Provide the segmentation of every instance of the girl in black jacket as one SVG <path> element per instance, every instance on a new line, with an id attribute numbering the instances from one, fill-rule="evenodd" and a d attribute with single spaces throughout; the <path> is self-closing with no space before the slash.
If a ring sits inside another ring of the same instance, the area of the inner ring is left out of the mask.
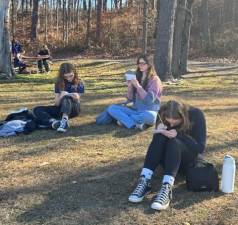
<path id="1" fill-rule="evenodd" d="M 154 171 L 160 163 L 164 169 L 164 174 L 161 189 L 156 196 L 151 206 L 154 210 L 162 210 L 168 208 L 172 195 L 172 188 L 176 176 L 179 170 L 186 172 L 186 170 L 190 165 L 194 163 L 198 155 L 204 152 L 206 141 L 206 124 L 204 115 L 200 109 L 190 106 L 189 106 L 177 101 L 171 100 L 161 107 L 158 115 L 156 127 L 153 138 L 148 150 L 138 184 L 134 191 L 129 197 L 129 201 L 132 202 L 137 203 L 142 201 L 144 197 L 151 189 L 150 181 Z"/>

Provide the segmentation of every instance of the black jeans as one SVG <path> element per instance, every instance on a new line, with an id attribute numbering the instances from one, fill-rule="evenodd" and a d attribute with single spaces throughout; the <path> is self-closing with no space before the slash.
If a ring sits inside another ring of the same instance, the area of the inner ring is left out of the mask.
<path id="1" fill-rule="evenodd" d="M 144 168 L 147 168 L 153 171 L 157 168 L 158 165 L 162 165 L 164 169 L 164 175 L 169 175 L 175 177 L 180 169 L 182 171 L 180 172 L 185 172 L 188 167 L 194 163 L 197 157 L 197 153 L 192 149 L 188 149 L 186 145 L 182 142 L 179 139 L 175 138 L 170 139 L 161 134 L 154 134 L 153 138 L 148 150 L 145 160 L 144 164 Z"/>
<path id="2" fill-rule="evenodd" d="M 43 65 L 44 65 L 46 73 L 47 72 L 49 72 L 50 68 L 49 67 L 49 63 L 47 59 L 41 59 L 43 60 L 38 60 L 38 68 L 42 73 L 43 69 Z"/>
<path id="3" fill-rule="evenodd" d="M 72 118 L 78 116 L 80 111 L 80 103 L 72 98 L 73 97 L 66 96 L 62 98 L 62 99 L 59 106 L 38 106 L 33 109 L 33 114 L 38 124 L 50 127 L 52 122 L 49 120 L 54 119 L 61 119 L 63 113 L 69 116 L 69 118 Z"/>

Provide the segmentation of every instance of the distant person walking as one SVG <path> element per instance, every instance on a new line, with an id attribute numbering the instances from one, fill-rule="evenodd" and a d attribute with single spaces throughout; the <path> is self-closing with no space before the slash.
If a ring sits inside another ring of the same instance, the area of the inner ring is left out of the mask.
<path id="1" fill-rule="evenodd" d="M 78 116 L 80 112 L 80 98 L 82 93 L 84 93 L 84 85 L 79 77 L 77 72 L 75 66 L 70 63 L 64 63 L 60 66 L 55 86 L 55 105 L 51 106 L 38 106 L 33 109 L 33 113 L 36 119 L 37 123 L 47 128 L 52 128 L 60 132 L 66 132 L 69 126 L 69 118 L 72 118 Z"/>

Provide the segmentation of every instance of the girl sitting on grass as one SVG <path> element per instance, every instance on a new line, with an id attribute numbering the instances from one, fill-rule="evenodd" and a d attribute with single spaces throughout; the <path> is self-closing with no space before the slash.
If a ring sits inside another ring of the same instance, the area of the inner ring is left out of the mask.
<path id="1" fill-rule="evenodd" d="M 138 183 L 135 189 L 129 197 L 129 201 L 135 203 L 141 202 L 146 194 L 151 191 L 151 186 L 150 182 L 153 174 L 158 165 L 162 165 L 164 169 L 164 175 L 162 181 L 162 186 L 150 207 L 156 210 L 163 210 L 167 208 L 172 198 L 172 189 L 175 178 L 179 170 L 186 173 L 187 168 L 195 163 L 198 155 L 204 152 L 206 141 L 206 124 L 204 115 L 200 109 L 190 106 L 188 106 L 176 101 L 169 101 L 164 105 L 162 106 L 159 113 L 156 127 L 153 138 L 148 150 L 140 176 Z"/>
<path id="2" fill-rule="evenodd" d="M 152 66 L 149 62 L 147 57 L 142 55 L 137 60 L 137 66 L 136 75 L 135 79 L 127 80 L 127 100 L 133 102 L 133 106 L 130 108 L 126 106 L 120 105 L 111 105 L 102 113 L 96 118 L 96 124 L 107 124 L 116 121 L 118 125 L 122 125 L 129 129 L 133 129 L 137 128 L 143 130 L 146 125 L 151 125 L 155 124 L 158 111 L 160 107 L 160 100 L 162 92 L 162 86 L 161 82 L 159 78 L 156 74 Z"/>
<path id="3" fill-rule="evenodd" d="M 84 85 L 77 73 L 75 66 L 70 63 L 63 63 L 60 67 L 55 85 L 55 105 L 49 106 L 38 106 L 33 109 L 33 113 L 36 118 L 37 123 L 47 128 L 51 128 L 55 129 L 59 132 L 65 132 L 69 126 L 69 118 L 72 118 L 78 116 L 80 111 L 80 97 L 83 92 L 84 94 Z"/>

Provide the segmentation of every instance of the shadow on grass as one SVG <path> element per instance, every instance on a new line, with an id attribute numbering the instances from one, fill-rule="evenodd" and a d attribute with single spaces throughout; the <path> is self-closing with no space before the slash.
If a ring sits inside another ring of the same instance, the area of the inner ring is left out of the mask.
<path id="1" fill-rule="evenodd" d="M 195 71 L 189 72 L 186 74 L 201 73 L 207 73 L 216 72 L 220 72 L 225 71 L 223 72 L 231 71 L 238 68 L 237 64 L 236 66 L 229 66 L 224 64 L 218 65 L 220 64 L 211 64 L 213 63 L 208 64 L 204 63 L 205 64 L 197 64 L 194 66 L 202 67 L 206 67 L 204 68 L 210 67 L 210 69 L 206 70 L 202 70 L 198 69 Z M 186 75 L 185 76 L 186 78 Z"/>
<path id="2" fill-rule="evenodd" d="M 148 214 L 155 213 L 154 211 L 150 210 L 150 206 L 152 195 L 148 197 L 139 205 L 128 203 L 127 199 L 137 181 L 139 172 L 143 161 L 143 157 L 136 157 L 112 164 L 94 168 L 89 167 L 75 171 L 71 174 L 67 174 L 63 177 L 53 178 L 50 183 L 29 187 L 4 190 L 0 191 L 0 196 L 1 202 L 6 202 L 15 201 L 18 199 L 24 199 L 24 197 L 33 195 L 38 204 L 32 204 L 31 208 L 26 205 L 22 207 L 24 211 L 16 217 L 17 222 L 33 224 L 43 223 L 58 224 L 100 224 L 112 222 L 114 217 L 118 216 L 121 212 L 125 212 L 133 208 L 137 208 Z M 181 176 L 175 184 L 174 197 L 170 207 L 178 209 L 184 209 L 199 202 L 217 197 L 222 193 L 199 193 L 187 192 L 185 188 L 184 182 Z M 153 197 L 156 193 L 161 182 L 161 173 L 159 170 L 153 181 L 153 185 L 158 187 L 153 189 Z M 40 172 L 47 172 L 47 168 L 39 168 Z"/>

